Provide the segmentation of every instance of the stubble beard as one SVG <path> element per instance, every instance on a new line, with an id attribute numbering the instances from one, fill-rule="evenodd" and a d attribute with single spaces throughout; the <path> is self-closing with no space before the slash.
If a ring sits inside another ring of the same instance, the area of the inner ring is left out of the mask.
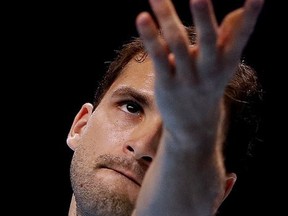
<path id="1" fill-rule="evenodd" d="M 130 216 L 132 213 L 136 202 L 133 202 L 129 199 L 127 194 L 121 191 L 117 185 L 106 184 L 108 182 L 101 178 L 95 178 L 95 171 L 87 171 L 87 167 L 85 170 L 85 164 L 83 161 L 79 161 L 79 158 L 84 158 L 79 155 L 77 160 L 73 155 L 71 164 L 70 173 L 71 182 L 77 205 L 77 216 Z M 123 164 L 128 167 L 130 162 L 126 159 L 109 155 L 100 155 L 96 160 L 94 164 L 96 168 L 103 164 L 107 164 L 116 163 Z"/>

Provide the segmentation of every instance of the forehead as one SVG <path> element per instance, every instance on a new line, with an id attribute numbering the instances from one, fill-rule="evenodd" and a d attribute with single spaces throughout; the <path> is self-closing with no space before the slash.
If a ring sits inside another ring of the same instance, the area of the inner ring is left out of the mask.
<path id="1" fill-rule="evenodd" d="M 145 92 L 151 94 L 154 92 L 154 84 L 155 76 L 153 67 L 152 62 L 149 58 L 146 58 L 145 60 L 141 62 L 137 62 L 137 61 L 133 59 L 124 67 L 122 72 L 119 76 L 114 82 L 111 86 L 108 92 L 111 91 L 115 91 L 115 89 L 122 87 L 130 87 L 138 90 L 144 93 Z"/>

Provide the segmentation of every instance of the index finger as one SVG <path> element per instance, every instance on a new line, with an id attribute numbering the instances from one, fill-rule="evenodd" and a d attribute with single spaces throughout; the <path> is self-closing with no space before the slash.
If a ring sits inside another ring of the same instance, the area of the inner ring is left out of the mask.
<path id="1" fill-rule="evenodd" d="M 191 70 L 193 64 L 189 50 L 189 44 L 190 44 L 186 29 L 185 28 L 181 21 L 171 0 L 149 0 L 152 9 L 156 17 L 166 44 L 169 49 L 172 53 L 174 57 L 175 63 L 175 67 L 174 74 L 186 79 L 192 77 Z M 159 61 L 158 64 L 162 64 Z M 157 64 L 157 62 L 154 63 Z"/>

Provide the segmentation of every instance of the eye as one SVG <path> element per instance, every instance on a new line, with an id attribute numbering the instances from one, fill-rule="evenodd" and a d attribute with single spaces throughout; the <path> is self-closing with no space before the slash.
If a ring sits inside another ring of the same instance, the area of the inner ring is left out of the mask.
<path id="1" fill-rule="evenodd" d="M 125 112 L 133 114 L 140 115 L 143 111 L 142 107 L 137 103 L 133 101 L 125 101 L 120 104 L 120 109 L 124 111 Z"/>

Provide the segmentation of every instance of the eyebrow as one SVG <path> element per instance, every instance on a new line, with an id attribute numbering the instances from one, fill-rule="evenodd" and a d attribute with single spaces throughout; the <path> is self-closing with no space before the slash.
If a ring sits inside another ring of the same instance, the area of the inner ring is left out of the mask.
<path id="1" fill-rule="evenodd" d="M 140 93 L 137 89 L 129 87 L 124 86 L 119 88 L 112 93 L 112 97 L 119 96 L 130 96 L 132 97 L 140 103 L 147 106 L 152 104 L 153 103 L 152 99 L 147 96 L 147 95 Z"/>

